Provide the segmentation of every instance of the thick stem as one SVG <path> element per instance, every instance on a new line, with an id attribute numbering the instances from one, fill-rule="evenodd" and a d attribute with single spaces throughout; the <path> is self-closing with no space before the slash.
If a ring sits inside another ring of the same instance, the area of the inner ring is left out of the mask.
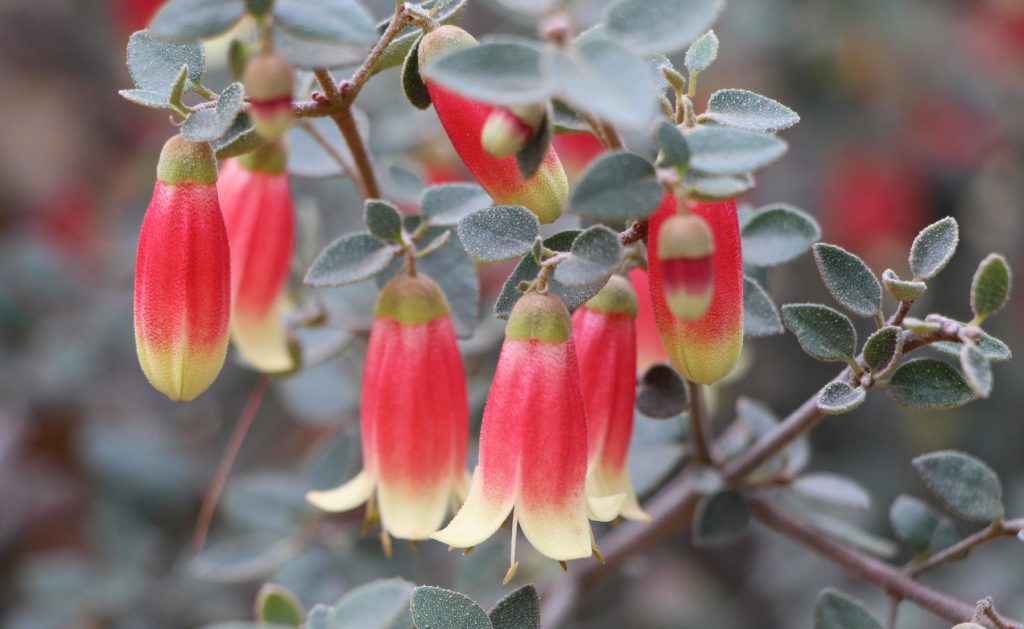
<path id="1" fill-rule="evenodd" d="M 690 402 L 688 444 L 690 448 L 690 458 L 693 463 L 699 465 L 712 465 L 715 461 L 710 441 L 712 434 L 710 429 L 709 418 L 702 397 L 703 392 L 700 384 L 686 380 Z"/>
<path id="2" fill-rule="evenodd" d="M 355 166 L 363 183 L 363 190 L 365 198 L 369 199 L 380 198 L 380 192 L 372 160 L 359 132 L 351 108 L 345 107 L 331 116 L 341 132 L 352 154 Z"/>

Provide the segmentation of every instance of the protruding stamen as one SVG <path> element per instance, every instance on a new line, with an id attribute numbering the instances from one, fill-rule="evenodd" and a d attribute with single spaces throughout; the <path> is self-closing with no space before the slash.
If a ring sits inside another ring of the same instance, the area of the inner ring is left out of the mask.
<path id="1" fill-rule="evenodd" d="M 386 530 L 382 529 L 379 536 L 383 553 L 387 559 L 391 559 L 393 556 L 393 547 L 391 538 Z"/>

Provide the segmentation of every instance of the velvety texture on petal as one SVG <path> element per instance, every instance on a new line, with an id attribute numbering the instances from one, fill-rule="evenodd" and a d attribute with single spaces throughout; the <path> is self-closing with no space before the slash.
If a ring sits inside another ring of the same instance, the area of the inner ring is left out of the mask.
<path id="1" fill-rule="evenodd" d="M 668 356 L 662 343 L 654 318 L 647 270 L 635 268 L 629 271 L 629 278 L 633 286 L 637 299 L 637 314 L 635 322 L 637 349 L 637 373 L 642 373 L 655 364 L 668 362 Z"/>

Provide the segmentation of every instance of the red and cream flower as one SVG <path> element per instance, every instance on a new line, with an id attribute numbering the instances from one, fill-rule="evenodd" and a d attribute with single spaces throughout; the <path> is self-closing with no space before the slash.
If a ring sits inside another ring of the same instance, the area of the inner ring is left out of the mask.
<path id="1" fill-rule="evenodd" d="M 256 55 L 247 61 L 243 77 L 243 84 L 250 103 L 250 117 L 256 131 L 266 140 L 273 141 L 281 138 L 295 120 L 292 108 L 292 96 L 294 88 L 294 71 L 290 63 L 280 55 L 264 52 Z"/>
<path id="2" fill-rule="evenodd" d="M 451 504 L 464 497 L 468 483 L 466 453 L 469 425 L 465 379 L 446 300 L 439 287 L 429 277 L 398 275 L 382 289 L 376 305 L 365 366 L 361 406 L 363 469 L 354 479 L 333 490 L 308 492 L 307 499 L 316 506 L 327 511 L 346 511 L 368 502 L 367 519 L 379 514 L 385 542 L 388 536 L 416 540 L 426 539 L 439 529 Z"/>
<path id="3" fill-rule="evenodd" d="M 208 388 L 222 369 L 227 346 L 230 309 L 230 261 L 228 241 L 218 200 L 216 159 L 211 144 L 190 142 L 178 135 L 165 142 L 159 159 L 153 197 L 144 217 L 137 250 L 134 298 L 134 321 L 137 352 L 142 370 L 152 385 L 174 401 L 190 401 Z"/>

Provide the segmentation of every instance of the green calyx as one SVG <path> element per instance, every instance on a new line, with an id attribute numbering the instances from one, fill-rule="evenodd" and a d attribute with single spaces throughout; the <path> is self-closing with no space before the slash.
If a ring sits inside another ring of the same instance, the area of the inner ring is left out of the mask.
<path id="1" fill-rule="evenodd" d="M 522 296 L 514 306 L 508 320 L 505 335 L 508 340 L 537 340 L 547 343 L 556 344 L 564 342 L 572 337 L 572 322 L 571 317 L 564 303 L 557 297 L 548 293 L 542 293 L 531 291 Z"/>
<path id="2" fill-rule="evenodd" d="M 243 79 L 246 95 L 253 101 L 271 101 L 291 97 L 294 89 L 294 78 L 293 69 L 290 63 L 282 57 L 273 53 L 261 53 L 250 58 L 246 64 Z"/>
<path id="3" fill-rule="evenodd" d="M 274 175 L 285 172 L 287 164 L 287 152 L 282 142 L 268 142 L 261 145 L 252 151 L 237 158 L 240 165 L 249 170 Z"/>
<path id="4" fill-rule="evenodd" d="M 204 142 L 198 143 L 187 140 L 180 135 L 176 135 L 168 140 L 162 148 L 157 167 L 157 181 L 168 184 L 212 184 L 217 182 L 217 163 L 214 151 L 211 144 Z"/>
<path id="5" fill-rule="evenodd" d="M 379 294 L 374 312 L 375 319 L 391 319 L 403 325 L 425 324 L 449 314 L 449 307 L 443 292 L 433 280 L 422 274 L 411 276 L 402 274 L 397 276 L 387 283 Z"/>
<path id="6" fill-rule="evenodd" d="M 687 258 L 691 259 L 702 258 L 713 253 L 713 239 L 709 226 L 701 217 L 691 214 L 674 216 L 663 223 L 657 236 L 658 240 L 658 258 L 665 260 L 679 258 Z"/>
<path id="7" fill-rule="evenodd" d="M 587 309 L 612 314 L 624 314 L 636 318 L 638 308 L 636 294 L 629 280 L 619 275 L 613 275 L 602 289 L 593 297 L 584 304 Z"/>
<path id="8" fill-rule="evenodd" d="M 474 37 L 463 29 L 453 25 L 444 25 L 424 35 L 419 45 L 418 54 L 419 67 L 421 71 L 433 60 L 447 53 L 474 45 L 477 43 Z"/>

